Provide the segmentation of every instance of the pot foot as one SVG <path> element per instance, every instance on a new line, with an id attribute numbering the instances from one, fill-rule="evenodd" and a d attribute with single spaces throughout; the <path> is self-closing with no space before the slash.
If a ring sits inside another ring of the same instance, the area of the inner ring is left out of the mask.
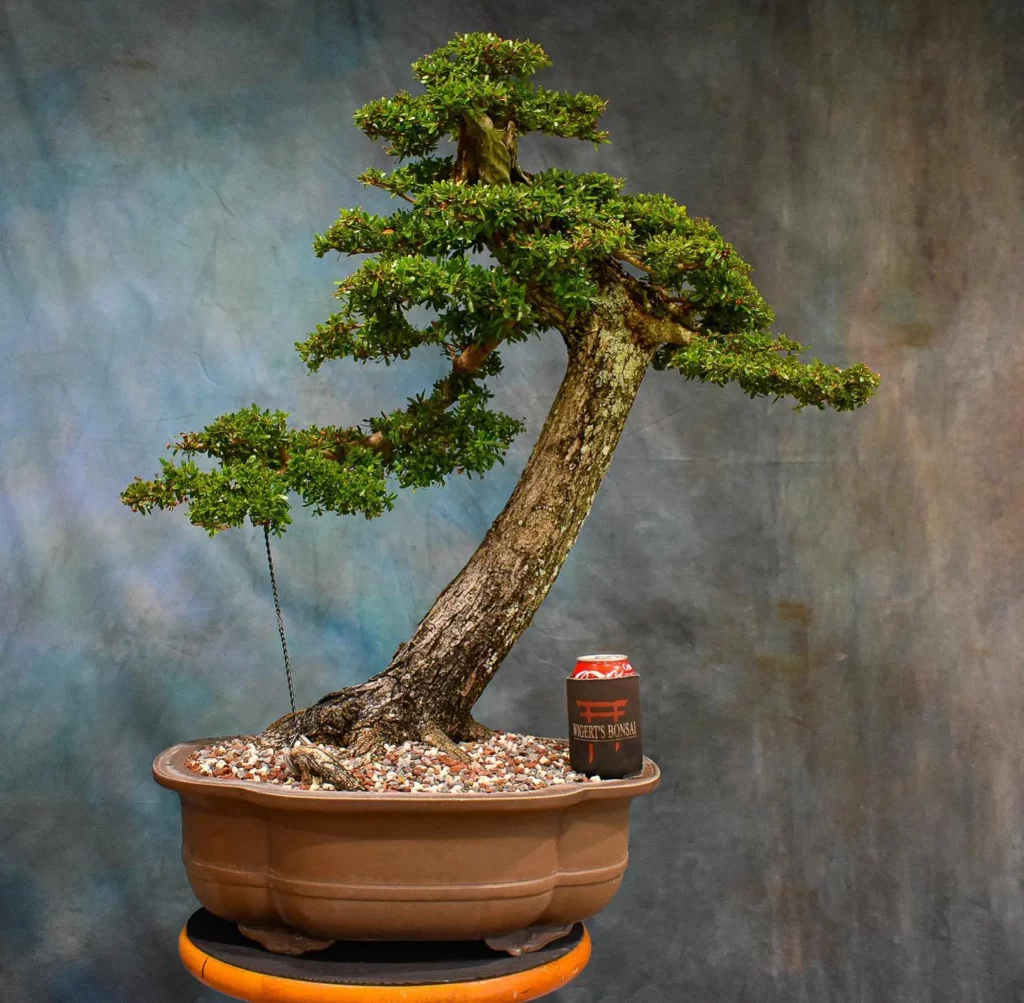
<path id="1" fill-rule="evenodd" d="M 239 931 L 246 937 L 257 942 L 267 950 L 279 954 L 296 956 L 312 951 L 323 950 L 336 942 L 331 939 L 314 938 L 284 927 L 265 927 L 237 924 Z"/>
<path id="2" fill-rule="evenodd" d="M 493 950 L 504 951 L 513 956 L 535 952 L 548 944 L 569 934 L 574 924 L 563 925 L 537 925 L 528 927 L 500 937 L 485 939 L 486 944 Z"/>

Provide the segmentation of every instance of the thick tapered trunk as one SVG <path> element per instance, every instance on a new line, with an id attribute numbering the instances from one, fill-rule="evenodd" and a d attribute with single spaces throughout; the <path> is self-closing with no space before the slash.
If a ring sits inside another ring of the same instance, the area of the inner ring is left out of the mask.
<path id="1" fill-rule="evenodd" d="M 295 730 L 362 750 L 378 742 L 449 736 L 460 739 L 474 734 L 471 709 L 515 642 L 526 629 L 558 575 L 592 505 L 654 351 L 638 341 L 628 327 L 629 304 L 620 286 L 613 284 L 602 292 L 597 308 L 568 337 L 568 368 L 531 456 L 510 499 L 465 567 L 439 596 L 410 639 L 399 648 L 388 667 L 366 683 L 331 694 L 299 714 Z"/>
<path id="2" fill-rule="evenodd" d="M 448 731 L 458 733 L 469 719 L 471 709 L 518 637 L 524 632 L 555 581 L 593 503 L 653 353 L 633 341 L 613 303 L 597 313 L 570 350 L 567 371 L 533 451 L 512 496 L 467 564 L 438 598 L 409 641 L 398 652 L 386 671 L 415 702 L 415 711 Z"/>

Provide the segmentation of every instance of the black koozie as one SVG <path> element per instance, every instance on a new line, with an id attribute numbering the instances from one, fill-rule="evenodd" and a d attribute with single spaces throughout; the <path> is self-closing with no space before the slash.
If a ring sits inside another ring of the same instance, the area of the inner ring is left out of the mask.
<path id="1" fill-rule="evenodd" d="M 639 676 L 629 676 L 621 678 L 593 679 L 567 678 L 567 692 L 570 763 L 574 771 L 590 776 L 598 775 L 603 779 L 619 779 L 639 774 L 643 768 L 639 690 Z"/>

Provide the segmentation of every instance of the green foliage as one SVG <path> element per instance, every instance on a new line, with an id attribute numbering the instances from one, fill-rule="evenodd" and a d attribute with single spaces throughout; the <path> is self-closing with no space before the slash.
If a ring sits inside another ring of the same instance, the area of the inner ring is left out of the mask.
<path id="1" fill-rule="evenodd" d="M 804 347 L 782 335 L 776 338 L 758 334 L 743 334 L 724 338 L 699 338 L 683 348 L 665 345 L 659 349 L 654 361 L 655 369 L 677 369 L 687 378 L 722 385 L 735 381 L 750 398 L 762 396 L 791 397 L 797 402 L 794 409 L 798 411 L 809 405 L 822 410 L 827 406 L 837 411 L 853 410 L 865 404 L 879 384 L 879 376 L 860 362 L 845 369 L 824 364 L 815 358 L 810 364 L 801 362 L 796 354 Z"/>
<path id="2" fill-rule="evenodd" d="M 134 511 L 146 514 L 154 508 L 166 509 L 188 502 L 190 523 L 207 529 L 211 536 L 221 530 L 242 525 L 247 517 L 255 524 L 269 524 L 278 535 L 290 521 L 287 486 L 284 480 L 265 467 L 254 456 L 245 462 L 226 464 L 214 471 L 202 471 L 192 459 L 177 464 L 161 458 L 162 472 L 158 478 L 148 483 L 136 478 L 122 493 L 122 500 Z"/>
<path id="3" fill-rule="evenodd" d="M 373 418 L 359 426 L 289 428 L 285 411 L 261 411 L 257 405 L 221 417 L 198 433 L 182 433 L 169 448 L 187 457 L 180 463 L 161 459 L 161 474 L 151 481 L 136 478 L 121 494 L 122 502 L 140 514 L 186 504 L 190 521 L 213 535 L 222 530 L 242 525 L 247 517 L 254 525 L 268 524 L 278 536 L 291 521 L 289 493 L 295 493 L 313 513 L 361 514 L 370 519 L 392 509 L 396 496 L 388 487 L 390 477 L 401 487 L 443 486 L 449 474 L 482 475 L 502 460 L 515 436 L 524 428 L 522 422 L 485 406 L 492 395 L 473 377 L 448 377 L 436 383 L 432 393 L 409 399 L 407 407 Z M 201 469 L 193 458 L 199 454 L 218 461 L 212 470 Z M 490 371 L 500 370 L 500 362 L 492 356 Z M 370 439 L 377 432 L 381 441 Z"/>
<path id="4" fill-rule="evenodd" d="M 528 185 L 464 185 L 445 180 L 426 181 L 403 168 L 389 175 L 368 171 L 363 181 L 389 189 L 408 184 L 403 194 L 416 196 L 412 208 L 384 216 L 349 208 L 313 243 L 316 253 L 374 254 L 379 256 L 339 286 L 338 295 L 346 297 L 353 312 L 332 317 L 328 326 L 349 328 L 363 313 L 368 333 L 354 340 L 320 328 L 299 349 L 316 366 L 326 358 L 391 359 L 393 352 L 374 353 L 371 346 L 388 347 L 398 321 L 394 307 L 458 305 L 459 301 L 482 303 L 494 314 L 490 325 L 479 311 L 448 320 L 449 336 L 464 337 L 477 330 L 477 341 L 488 340 L 499 326 L 511 323 L 512 338 L 537 332 L 538 319 L 529 302 L 530 288 L 538 288 L 572 320 L 594 303 L 601 271 L 613 260 L 641 262 L 649 281 L 691 312 L 688 325 L 719 334 L 764 330 L 774 322 L 772 312 L 750 280 L 750 267 L 707 219 L 693 219 L 668 196 L 622 194 L 624 181 L 607 175 L 550 169 L 536 174 Z M 436 333 L 401 329 L 396 341 L 406 349 L 437 340 Z M 495 261 L 487 269 L 461 264 L 463 255 L 487 249 Z M 423 263 L 423 256 L 437 258 L 433 266 Z"/>
<path id="5" fill-rule="evenodd" d="M 369 168 L 357 177 L 365 185 L 373 185 L 390 192 L 393 197 L 415 192 L 437 181 L 451 180 L 454 161 L 452 157 L 423 157 L 399 167 L 390 172 L 385 172 L 377 168 Z M 314 244 L 314 248 L 320 257 L 328 247 L 321 248 Z M 343 218 L 346 210 L 341 210 Z M 351 212 L 359 212 L 362 210 L 351 210 Z"/>
<path id="6" fill-rule="evenodd" d="M 200 433 L 182 433 L 170 448 L 187 458 L 179 464 L 161 459 L 162 473 L 151 482 L 136 478 L 121 495 L 123 502 L 139 513 L 187 504 L 191 523 L 207 529 L 211 536 L 224 529 L 242 525 L 247 517 L 254 525 L 267 524 L 279 535 L 290 522 L 289 492 L 295 492 L 318 515 L 328 511 L 344 514 L 360 512 L 370 518 L 392 508 L 395 496 L 388 491 L 383 456 L 361 444 L 366 434 L 360 429 L 317 428 L 292 429 L 287 426 L 287 412 L 261 410 L 255 405 L 220 417 Z M 198 454 L 215 459 L 220 464 L 212 470 L 202 470 L 192 458 Z"/>
<path id="7" fill-rule="evenodd" d="M 530 77 L 538 71 L 551 65 L 550 59 L 540 46 L 527 40 L 507 40 L 490 33 L 457 34 L 453 40 L 412 64 L 413 75 L 427 88 L 436 88 L 458 80 L 468 81 Z"/>
<path id="8" fill-rule="evenodd" d="M 463 118 L 486 116 L 501 129 L 513 121 L 519 134 L 537 132 L 600 143 L 607 141 L 607 133 L 597 129 L 597 122 L 607 103 L 595 95 L 557 92 L 534 86 L 528 78 L 551 62 L 539 46 L 527 41 L 504 40 L 488 32 L 462 35 L 412 65 L 413 72 L 426 91 L 416 96 L 406 91 L 370 102 L 355 113 L 355 123 L 372 139 L 388 139 L 387 154 L 399 157 L 429 157 L 444 138 L 457 136 Z"/>
<path id="9" fill-rule="evenodd" d="M 401 487 L 443 486 L 447 475 L 453 472 L 482 475 L 497 463 L 501 463 L 513 439 L 524 427 L 522 422 L 485 406 L 492 394 L 476 381 L 467 379 L 455 382 L 462 384 L 452 392 L 448 377 L 436 384 L 432 395 L 411 398 L 408 408 L 370 420 L 370 429 L 380 432 L 393 449 L 389 470 Z M 448 399 L 454 399 L 452 406 L 444 407 Z"/>
<path id="10" fill-rule="evenodd" d="M 390 364 L 427 345 L 453 361 L 450 374 L 400 408 L 350 427 L 289 428 L 286 413 L 253 407 L 219 417 L 199 433 L 183 433 L 171 446 L 182 462 L 167 461 L 154 481 L 137 478 L 122 494 L 123 502 L 139 513 L 187 504 L 190 520 L 212 533 L 250 520 L 281 533 L 289 523 L 292 494 L 315 513 L 360 513 L 370 519 L 392 508 L 397 488 L 443 485 L 450 474 L 481 475 L 501 461 L 523 422 L 490 408 L 486 381 L 502 371 L 496 345 L 524 341 L 554 326 L 570 337 L 590 311 L 603 284 L 621 283 L 659 338 L 653 366 L 717 385 L 735 382 L 750 396 L 791 397 L 797 406 L 851 410 L 868 401 L 879 378 L 861 363 L 844 369 L 798 358 L 802 345 L 772 333 L 773 313 L 751 281 L 751 268 L 708 219 L 694 218 L 668 195 L 625 192 L 621 178 L 550 168 L 529 176 L 516 163 L 518 137 L 533 132 L 605 143 L 597 123 L 606 103 L 597 96 L 546 90 L 530 79 L 550 62 L 539 45 L 480 33 L 459 36 L 412 66 L 423 92 L 373 100 L 355 113 L 355 122 L 369 137 L 387 139 L 387 153 L 408 160 L 389 172 L 372 168 L 359 180 L 405 201 L 389 215 L 348 207 L 314 243 L 314 253 L 370 256 L 335 287 L 340 308 L 295 347 L 311 372 L 333 358 Z M 461 142 L 455 157 L 438 155 L 435 147 L 449 138 Z M 411 310 L 426 311 L 427 320 L 413 324 Z M 196 455 L 214 461 L 213 469 L 200 469 Z M 475 173 L 466 167 L 473 156 L 479 159 Z"/>
<path id="11" fill-rule="evenodd" d="M 664 195 L 639 194 L 625 198 L 625 218 L 638 238 L 633 249 L 635 257 L 644 263 L 650 281 L 662 286 L 694 310 L 694 322 L 707 331 L 722 333 L 767 330 L 774 321 L 774 314 L 750 279 L 751 268 L 708 219 L 688 217 L 685 207 Z"/>
<path id="12" fill-rule="evenodd" d="M 401 254 L 390 251 L 368 261 L 338 285 L 335 294 L 346 306 L 295 347 L 313 372 L 327 359 L 350 357 L 362 362 L 371 360 L 388 364 L 395 359 L 408 359 L 412 349 L 425 344 L 447 345 L 456 350 L 466 345 L 500 339 L 519 341 L 539 330 L 535 312 L 527 301 L 525 286 L 506 271 L 472 263 L 463 257 L 429 257 L 415 253 Z M 436 312 L 436 318 L 423 330 L 409 324 L 403 311 L 422 306 Z M 344 231 L 336 231 L 334 244 L 343 245 Z M 395 234 L 383 238 L 390 243 Z"/>

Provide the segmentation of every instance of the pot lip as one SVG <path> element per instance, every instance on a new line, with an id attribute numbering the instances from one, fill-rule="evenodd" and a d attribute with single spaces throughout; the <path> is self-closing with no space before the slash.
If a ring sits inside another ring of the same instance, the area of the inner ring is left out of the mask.
<path id="1" fill-rule="evenodd" d="M 351 810 L 436 812 L 445 808 L 456 811 L 507 811 L 563 808 L 581 801 L 633 797 L 653 791 L 660 782 L 660 770 L 653 761 L 644 756 L 642 774 L 633 778 L 587 783 L 562 784 L 533 791 L 498 793 L 374 792 L 304 791 L 251 781 L 200 776 L 186 769 L 185 761 L 192 752 L 207 745 L 231 740 L 231 736 L 199 739 L 177 744 L 158 754 L 153 761 L 152 771 L 155 782 L 185 798 L 221 798 L 289 811 L 328 811 Z"/>

